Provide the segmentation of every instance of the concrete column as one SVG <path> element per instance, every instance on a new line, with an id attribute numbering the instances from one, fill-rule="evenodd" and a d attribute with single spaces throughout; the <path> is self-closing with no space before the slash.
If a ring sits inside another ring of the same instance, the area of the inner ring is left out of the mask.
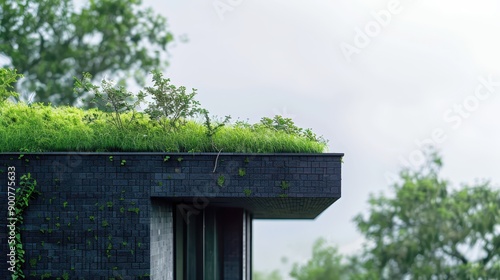
<path id="1" fill-rule="evenodd" d="M 173 280 L 173 252 L 174 250 L 173 245 L 173 226 L 172 205 L 163 201 L 153 199 L 151 203 L 151 214 L 150 237 L 151 242 L 150 247 L 151 279 L 157 280 Z"/>

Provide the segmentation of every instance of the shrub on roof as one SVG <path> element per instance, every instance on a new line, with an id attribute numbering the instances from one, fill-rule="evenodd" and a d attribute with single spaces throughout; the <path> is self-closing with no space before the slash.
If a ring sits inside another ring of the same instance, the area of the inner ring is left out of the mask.
<path id="1" fill-rule="evenodd" d="M 321 137 L 317 137 L 310 129 L 304 130 L 295 126 L 292 120 L 277 115 L 273 119 L 263 118 L 257 125 L 244 122 L 229 123 L 229 116 L 220 122 L 210 118 L 207 110 L 202 108 L 195 99 L 196 91 L 187 94 L 184 87 L 175 87 L 159 73 L 154 73 L 154 85 L 136 94 L 127 91 L 124 87 L 105 80 L 99 85 L 90 84 L 90 74 L 84 74 L 83 78 L 76 80 L 75 92 L 82 94 L 93 93 L 92 102 L 101 109 L 94 108 L 86 110 L 66 106 L 56 107 L 39 103 L 31 104 L 20 102 L 3 101 L 0 105 L 0 152 L 30 151 L 35 152 L 58 151 L 87 151 L 91 152 L 114 151 L 206 152 L 230 152 L 263 153 L 293 152 L 320 153 L 326 149 L 326 141 Z M 148 95 L 152 97 L 146 110 L 140 112 L 136 110 Z M 195 117 L 200 115 L 205 118 L 204 122 L 195 121 Z M 3 80 L 4 84 L 9 89 L 9 83 Z"/>

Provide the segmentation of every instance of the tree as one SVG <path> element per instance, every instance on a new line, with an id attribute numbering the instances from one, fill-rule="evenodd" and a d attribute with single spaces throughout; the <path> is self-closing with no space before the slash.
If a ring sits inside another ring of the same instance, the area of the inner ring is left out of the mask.
<path id="1" fill-rule="evenodd" d="M 344 257 L 339 253 L 337 247 L 327 246 L 325 239 L 320 238 L 313 244 L 313 250 L 312 259 L 302 266 L 296 263 L 293 266 L 290 276 L 298 280 L 322 280 L 327 279 L 331 280 L 352 279 L 348 265 L 343 262 Z"/>
<path id="2" fill-rule="evenodd" d="M 167 44 L 173 40 L 172 34 L 168 31 L 165 18 L 154 13 L 153 9 L 141 7 L 142 0 L 92 0 L 87 2 L 79 9 L 72 0 L 0 0 L 0 55 L 7 57 L 11 65 L 26 77 L 18 86 L 18 90 L 26 92 L 36 92 L 36 101 L 50 102 L 54 104 L 74 105 L 77 99 L 72 90 L 74 76 L 79 76 L 85 71 L 99 78 L 105 75 L 117 76 L 122 80 L 133 76 L 140 84 L 148 72 L 166 67 L 166 63 L 161 56 L 165 53 Z"/>
<path id="3" fill-rule="evenodd" d="M 16 70 L 14 69 L 0 68 L 0 104 L 10 97 L 17 97 L 17 93 L 11 90 L 13 89 L 12 83 L 13 85 L 17 80 L 17 79 L 22 77 L 22 75 L 17 74 Z"/>
<path id="4" fill-rule="evenodd" d="M 373 196 L 369 199 L 369 212 L 368 216 L 359 215 L 354 219 L 358 228 L 367 240 L 361 266 L 365 279 L 500 279 L 500 191 L 493 189 L 488 182 L 452 189 L 449 183 L 438 176 L 442 166 L 441 160 L 436 154 L 432 154 L 425 167 L 416 171 L 404 170 L 400 173 L 401 181 L 393 186 L 394 197 L 388 197 L 383 195 Z"/>
<path id="5" fill-rule="evenodd" d="M 314 245 L 312 259 L 302 266 L 295 264 L 290 275 L 298 280 L 335 279 L 500 279 L 500 190 L 494 188 L 487 182 L 477 183 L 471 186 L 465 185 L 459 188 L 452 188 L 449 182 L 440 178 L 439 174 L 442 167 L 442 161 L 436 153 L 429 153 L 426 165 L 417 170 L 403 169 L 400 173 L 400 180 L 392 186 L 393 195 L 387 196 L 382 194 L 370 197 L 368 215 L 357 215 L 354 220 L 366 240 L 362 252 L 358 255 L 345 258 L 333 247 L 326 246 L 324 240 L 318 240 Z"/>

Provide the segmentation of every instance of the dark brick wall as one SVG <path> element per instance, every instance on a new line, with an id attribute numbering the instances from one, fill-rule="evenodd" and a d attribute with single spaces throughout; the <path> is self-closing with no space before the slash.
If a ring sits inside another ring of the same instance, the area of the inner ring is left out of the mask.
<path id="1" fill-rule="evenodd" d="M 219 154 L 106 153 L 56 153 L 36 154 L 0 153 L 0 218 L 0 228 L 6 229 L 7 205 L 7 166 L 16 167 L 17 184 L 21 175 L 29 173 L 37 180 L 41 195 L 30 204 L 25 217 L 23 241 L 26 252 L 26 275 L 60 277 L 66 272 L 70 279 L 134 279 L 151 274 L 151 236 L 152 220 L 165 222 L 164 217 L 168 217 L 167 209 L 156 209 L 166 215 L 155 217 L 150 198 L 156 197 L 183 205 L 194 214 L 208 205 L 244 208 L 252 213 L 254 218 L 314 218 L 340 197 L 340 184 L 341 154 Z M 6 252 L 0 256 L 0 274 L 8 273 Z M 2 229 L 0 239 L 1 253 L 7 251 L 7 233 Z"/>

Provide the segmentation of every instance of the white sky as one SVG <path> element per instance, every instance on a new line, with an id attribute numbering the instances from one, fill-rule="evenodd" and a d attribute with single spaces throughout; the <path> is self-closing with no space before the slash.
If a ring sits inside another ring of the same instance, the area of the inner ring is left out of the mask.
<path id="1" fill-rule="evenodd" d="M 291 263 L 309 259 L 313 241 L 321 236 L 338 245 L 342 252 L 349 253 L 359 248 L 362 240 L 351 220 L 355 215 L 366 210 L 368 194 L 389 189 L 385 174 L 397 173 L 402 163 L 400 157 L 407 159 L 417 148 L 415 141 L 430 137 L 436 128 L 444 134 L 439 145 L 444 158 L 444 175 L 457 185 L 483 178 L 499 183 L 500 144 L 500 85 L 493 88 L 496 92 L 480 100 L 474 97 L 480 76 L 500 81 L 500 22 L 498 1 L 433 0 L 369 1 L 355 0 L 319 1 L 233 0 L 211 1 L 152 0 L 144 2 L 167 17 L 172 31 L 177 35 L 187 34 L 190 42 L 170 48 L 170 65 L 167 74 L 175 84 L 197 88 L 199 101 L 214 114 L 221 116 L 229 114 L 236 118 L 258 121 L 261 117 L 279 114 L 292 118 L 300 127 L 308 127 L 330 139 L 330 152 L 342 152 L 346 154 L 343 167 L 342 198 L 314 221 L 254 221 L 254 268 L 259 271 L 280 268 L 287 273 Z M 347 60 L 340 47 L 343 42 L 355 46 L 356 27 L 363 31 L 367 25 L 373 36 L 369 42 Z M 389 8 L 398 10 L 378 31 L 372 14 Z M 231 6 L 232 10 L 219 15 L 214 8 L 213 3 L 223 3 Z M 454 104 L 462 104 L 465 99 L 467 107 L 463 117 L 452 111 Z M 281 261 L 282 255 L 289 259 L 285 266 Z"/>

